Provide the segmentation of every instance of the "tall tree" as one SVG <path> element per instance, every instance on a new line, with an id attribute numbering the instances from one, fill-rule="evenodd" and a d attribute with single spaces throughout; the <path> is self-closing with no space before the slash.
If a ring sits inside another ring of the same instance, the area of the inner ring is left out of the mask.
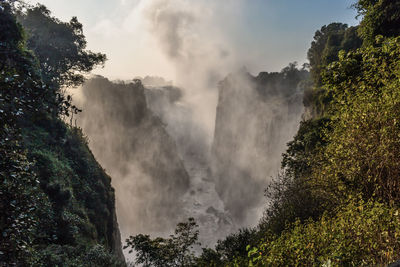
<path id="1" fill-rule="evenodd" d="M 30 7 L 24 12 L 20 11 L 18 15 L 18 20 L 26 30 L 28 35 L 27 47 L 33 50 L 39 61 L 44 81 L 54 86 L 60 87 L 63 86 L 78 86 L 84 82 L 84 78 L 83 74 L 90 72 L 95 66 L 104 64 L 106 56 L 100 53 L 95 53 L 86 49 L 87 43 L 83 31 L 82 25 L 75 16 L 68 22 L 63 22 L 52 16 L 50 11 L 44 5 L 38 5 L 34 7 Z"/>
<path id="2" fill-rule="evenodd" d="M 323 26 L 320 30 L 316 31 L 313 42 L 311 43 L 311 47 L 308 51 L 307 55 L 310 62 L 311 71 L 311 75 L 316 86 L 320 86 L 322 84 L 321 73 L 322 69 L 330 63 L 337 60 L 339 51 L 342 50 L 348 51 L 360 47 L 362 42 L 358 36 L 355 27 L 351 27 L 349 28 L 347 24 L 339 23 L 331 23 L 331 24 Z"/>
<path id="3" fill-rule="evenodd" d="M 361 22 L 359 31 L 361 36 L 366 44 L 373 44 L 375 40 L 375 36 L 380 35 L 387 37 L 392 37 L 400 35 L 400 0 L 359 0 L 355 5 L 359 13 L 363 18 Z"/>
<path id="4" fill-rule="evenodd" d="M 66 96 L 63 88 L 68 87 L 73 87 L 81 85 L 85 80 L 84 74 L 89 73 L 95 66 L 104 64 L 107 55 L 96 53 L 86 50 L 87 43 L 83 31 L 82 25 L 75 16 L 68 22 L 63 22 L 52 16 L 50 11 L 43 5 L 38 5 L 34 7 L 20 8 L 16 11 L 18 21 L 24 28 L 27 33 L 27 47 L 33 51 L 40 65 L 42 80 L 48 87 L 52 89 L 54 103 L 58 108 L 53 111 L 53 115 L 64 115 L 69 116 L 80 111 L 78 108 L 71 104 L 72 100 L 71 96 Z"/>
<path id="5" fill-rule="evenodd" d="M 177 266 L 194 266 L 196 258 L 195 257 L 192 248 L 196 245 L 201 245 L 197 242 L 199 231 L 197 230 L 198 226 L 193 218 L 189 218 L 187 222 L 182 222 L 178 224 L 175 230 L 175 235 L 171 235 L 170 238 L 165 239 L 165 238 L 158 237 L 154 239 L 150 239 L 150 236 L 141 234 L 135 236 L 131 236 L 126 241 L 126 246 L 123 248 L 130 248 L 129 253 L 136 252 L 136 264 L 140 264 L 144 266 Z"/>

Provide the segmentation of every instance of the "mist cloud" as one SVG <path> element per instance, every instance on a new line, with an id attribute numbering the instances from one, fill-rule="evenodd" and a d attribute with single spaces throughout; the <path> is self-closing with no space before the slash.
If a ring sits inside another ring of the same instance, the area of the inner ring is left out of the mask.
<path id="1" fill-rule="evenodd" d="M 170 62 L 175 72 L 175 84 L 184 90 L 184 100 L 193 110 L 193 120 L 199 124 L 207 134 L 206 139 L 211 144 L 214 127 L 215 110 L 218 92 L 217 83 L 237 66 L 237 61 L 234 57 L 233 48 L 222 28 L 217 27 L 221 9 L 225 7 L 225 14 L 229 13 L 233 14 L 238 7 L 234 5 L 223 6 L 223 3 L 216 1 L 161 0 L 146 1 L 142 8 L 145 20 L 150 33 Z M 233 3 L 242 1 L 229 1 Z"/>
<path id="2" fill-rule="evenodd" d="M 209 245 L 238 227 L 254 225 L 263 209 L 263 191 L 271 177 L 277 173 L 285 146 L 296 130 L 301 114 L 301 94 L 293 86 L 262 84 L 262 76 L 253 77 L 248 74 L 233 74 L 218 86 L 225 77 L 242 66 L 240 59 L 244 57 L 230 40 L 228 28 L 234 26 L 240 15 L 241 0 L 222 1 L 156 0 L 139 1 L 117 25 L 104 21 L 102 25 L 108 29 L 118 28 L 111 38 L 117 38 L 121 33 L 137 34 L 132 49 L 145 49 L 154 48 L 154 72 L 158 59 L 167 61 L 173 75 L 173 82 L 169 83 L 158 77 L 145 77 L 141 79 L 148 88 L 132 89 L 132 78 L 142 74 L 133 72 L 129 82 L 117 84 L 101 78 L 96 78 L 84 86 L 83 105 L 84 113 L 80 123 L 91 141 L 90 145 L 96 157 L 113 178 L 113 184 L 116 189 L 118 215 L 123 236 L 140 232 L 153 234 L 170 232 L 177 221 L 184 216 L 193 216 L 200 220 L 202 234 Z M 280 89 L 292 91 L 292 96 L 279 94 Z M 100 23 L 98 30 L 103 29 Z"/>

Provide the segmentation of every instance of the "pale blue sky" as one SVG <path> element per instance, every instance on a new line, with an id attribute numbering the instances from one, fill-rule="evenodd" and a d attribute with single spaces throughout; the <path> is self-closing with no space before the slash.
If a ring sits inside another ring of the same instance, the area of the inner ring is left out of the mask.
<path id="1" fill-rule="evenodd" d="M 306 62 L 306 53 L 315 31 L 323 25 L 333 22 L 342 22 L 351 25 L 358 24 L 355 18 L 356 12 L 350 7 L 354 0 L 182 0 L 176 0 L 186 2 L 193 5 L 194 10 L 200 2 L 214 9 L 213 22 L 202 21 L 210 27 L 217 28 L 225 43 L 228 44 L 230 53 L 234 56 L 238 65 L 244 65 L 255 74 L 261 71 L 274 71 L 279 70 L 290 62 L 297 61 L 301 63 Z M 150 2 L 155 0 L 40 0 L 59 18 L 66 20 L 73 16 L 77 16 L 84 26 L 84 30 L 88 40 L 90 49 L 106 53 L 109 59 L 105 68 L 95 72 L 114 78 L 128 79 L 140 75 L 157 75 L 164 76 L 170 79 L 175 79 L 176 74 L 175 65 L 171 65 L 170 60 L 152 39 L 150 32 L 143 24 L 143 16 L 138 7 L 145 2 Z M 37 1 L 31 0 L 31 4 Z"/>

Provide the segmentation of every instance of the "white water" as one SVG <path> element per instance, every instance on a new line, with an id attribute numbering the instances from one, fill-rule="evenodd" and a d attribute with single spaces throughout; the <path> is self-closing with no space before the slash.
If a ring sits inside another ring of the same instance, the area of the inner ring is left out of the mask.
<path id="1" fill-rule="evenodd" d="M 219 239 L 223 238 L 236 229 L 233 221 L 225 210 L 223 203 L 215 190 L 215 186 L 211 174 L 208 162 L 200 155 L 193 154 L 184 156 L 183 160 L 185 167 L 189 174 L 191 183 L 190 188 L 183 198 L 184 206 L 184 215 L 187 217 L 194 217 L 199 226 L 200 236 L 199 240 L 203 246 L 213 247 Z"/>

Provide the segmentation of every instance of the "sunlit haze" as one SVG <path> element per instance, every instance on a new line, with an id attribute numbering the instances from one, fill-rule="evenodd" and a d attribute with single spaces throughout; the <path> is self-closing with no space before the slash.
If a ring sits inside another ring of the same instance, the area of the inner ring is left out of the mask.
<path id="1" fill-rule="evenodd" d="M 216 46 L 228 55 L 240 66 L 246 66 L 254 75 L 260 71 L 278 71 L 289 62 L 297 61 L 301 63 L 306 62 L 306 53 L 315 31 L 323 25 L 338 21 L 352 25 L 356 24 L 355 16 L 356 12 L 351 8 L 352 0 L 309 0 L 305 1 L 287 0 L 229 0 L 225 1 L 205 0 L 164 1 L 176 3 L 180 8 L 196 16 L 193 28 L 202 28 L 213 32 L 216 36 L 201 42 Z M 136 76 L 155 75 L 171 80 L 176 80 L 177 72 L 177 67 L 170 59 L 159 43 L 146 14 L 146 8 L 155 1 L 149 0 L 121 0 L 117 1 L 99 0 L 44 0 L 40 2 L 48 7 L 56 17 L 66 21 L 75 15 L 83 23 L 89 49 L 107 54 L 108 59 L 104 69 L 98 69 L 93 72 L 115 79 L 130 79 Z M 200 38 L 205 34 L 198 32 L 190 32 Z"/>

